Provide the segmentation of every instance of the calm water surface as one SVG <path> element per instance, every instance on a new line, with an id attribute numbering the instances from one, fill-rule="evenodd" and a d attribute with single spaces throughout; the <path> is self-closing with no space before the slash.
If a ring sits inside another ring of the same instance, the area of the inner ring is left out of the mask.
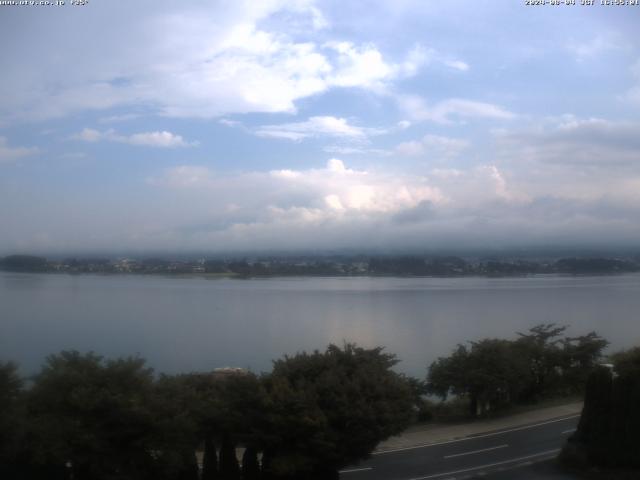
<path id="1" fill-rule="evenodd" d="M 47 355 L 65 349 L 91 350 L 107 356 L 141 354 L 156 370 L 170 372 L 205 370 L 221 366 L 246 366 L 257 372 L 269 370 L 272 359 L 301 350 L 323 349 L 330 342 L 354 341 L 363 346 L 383 345 L 402 360 L 397 369 L 416 376 L 425 376 L 427 365 L 438 356 L 447 355 L 456 343 L 494 336 L 510 338 L 536 324 L 552 322 L 569 325 L 571 335 L 594 330 L 611 341 L 614 349 L 640 345 L 640 275 L 593 277 L 538 276 L 522 278 L 278 278 L 243 280 L 229 279 L 177 278 L 154 276 L 110 276 L 41 274 L 20 274 L 0 272 L 0 360 L 11 359 L 20 363 L 25 373 L 35 371 Z"/>

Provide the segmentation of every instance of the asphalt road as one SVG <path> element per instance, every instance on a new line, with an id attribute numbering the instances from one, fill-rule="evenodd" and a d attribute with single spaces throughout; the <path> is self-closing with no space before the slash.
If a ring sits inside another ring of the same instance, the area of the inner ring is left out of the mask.
<path id="1" fill-rule="evenodd" d="M 376 453 L 369 460 L 342 470 L 340 478 L 344 480 L 458 480 L 480 476 L 487 478 L 531 478 L 531 465 L 549 464 L 548 460 L 556 456 L 570 434 L 574 431 L 580 415 L 573 416 L 476 435 L 457 440 Z"/>

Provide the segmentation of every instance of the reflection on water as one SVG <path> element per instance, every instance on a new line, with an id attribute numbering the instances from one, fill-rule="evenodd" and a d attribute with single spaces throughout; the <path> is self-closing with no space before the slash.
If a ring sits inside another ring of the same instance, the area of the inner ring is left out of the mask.
<path id="1" fill-rule="evenodd" d="M 354 341 L 365 346 L 383 345 L 402 359 L 399 370 L 423 377 L 429 362 L 451 350 L 457 343 L 491 336 L 510 337 L 536 324 L 553 322 L 570 326 L 571 335 L 596 330 L 618 348 L 640 344 L 640 324 L 635 316 L 640 309 L 640 275 L 596 277 L 543 276 L 499 279 L 475 278 L 279 278 L 244 280 L 144 276 L 38 275 L 0 272 L 0 360 L 16 359 L 26 372 L 36 370 L 46 355 L 64 349 L 93 350 L 107 356 L 141 354 L 156 369 L 169 372 L 204 370 L 227 365 L 248 367 L 255 371 L 270 370 L 270 361 L 285 353 L 322 348 L 329 342 Z"/>

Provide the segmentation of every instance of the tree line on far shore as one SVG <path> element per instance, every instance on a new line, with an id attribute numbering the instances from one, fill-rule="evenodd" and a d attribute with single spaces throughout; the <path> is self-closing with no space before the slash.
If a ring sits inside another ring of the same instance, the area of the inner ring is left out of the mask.
<path id="1" fill-rule="evenodd" d="M 471 260 L 453 256 L 400 256 L 384 255 L 372 257 L 357 255 L 277 257 L 197 259 L 137 258 L 114 259 L 106 258 L 70 258 L 53 260 L 31 255 L 10 255 L 0 259 L 0 270 L 30 273 L 44 272 L 170 274 L 178 275 L 193 274 L 203 274 L 233 276 L 242 278 L 272 276 L 423 276 L 446 277 L 473 276 L 519 276 L 535 274 L 546 274 L 595 275 L 640 272 L 640 261 L 639 257 L 608 258 L 602 257 L 561 258 L 553 260 L 535 261 L 514 258 L 491 257 Z"/>
<path id="2" fill-rule="evenodd" d="M 412 422 L 430 417 L 440 408 L 427 396 L 455 396 L 458 402 L 467 402 L 469 414 L 474 416 L 520 403 L 536 402 L 547 397 L 582 393 L 588 375 L 594 370 L 608 342 L 593 332 L 576 338 L 564 336 L 565 328 L 549 324 L 535 327 L 513 340 L 489 339 L 458 346 L 449 357 L 440 358 L 431 365 L 425 381 L 393 372 L 392 368 L 399 360 L 381 348 L 366 349 L 347 343 L 340 347 L 331 344 L 324 352 L 301 353 L 274 361 L 272 372 L 260 375 L 245 371 L 230 370 L 174 375 L 157 375 L 138 357 L 108 360 L 94 354 L 65 351 L 48 357 L 40 372 L 26 382 L 18 376 L 16 364 L 0 364 L 0 479 L 95 480 L 332 479 L 339 478 L 338 470 L 367 457 L 379 442 L 404 430 Z"/>

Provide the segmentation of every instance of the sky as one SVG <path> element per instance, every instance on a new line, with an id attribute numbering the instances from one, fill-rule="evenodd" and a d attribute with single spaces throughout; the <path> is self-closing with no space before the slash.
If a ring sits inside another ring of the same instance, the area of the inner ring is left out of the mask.
<path id="1" fill-rule="evenodd" d="M 568 5 L 526 6 L 524 1 L 315 1 L 311 0 L 195 1 L 190 2 L 91 0 L 79 7 L 67 0 L 64 6 L 1 5 L 0 14 L 0 254 L 109 251 L 192 251 L 487 248 L 553 246 L 636 246 L 640 240 L 640 6 Z"/>

